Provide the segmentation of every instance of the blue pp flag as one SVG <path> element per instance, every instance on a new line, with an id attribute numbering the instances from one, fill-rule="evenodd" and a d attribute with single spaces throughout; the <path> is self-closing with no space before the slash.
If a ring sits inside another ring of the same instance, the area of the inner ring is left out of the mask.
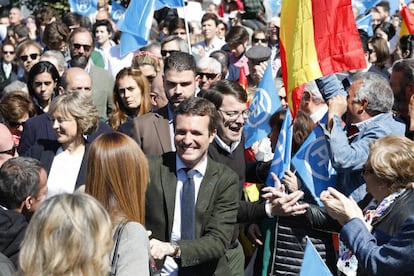
<path id="1" fill-rule="evenodd" d="M 245 140 L 245 148 L 249 148 L 253 143 L 267 137 L 271 130 L 270 126 L 268 125 L 269 117 L 277 111 L 282 109 L 280 101 L 272 75 L 272 69 L 270 61 L 255 93 L 249 108 L 250 114 L 246 121 L 244 130 Z"/>
<path id="2" fill-rule="evenodd" d="M 317 125 L 305 141 L 297 152 L 292 158 L 291 162 L 298 174 L 317 202 L 322 206 L 319 196 L 321 192 L 329 187 L 335 186 L 336 182 L 336 171 L 332 166 L 329 154 L 328 142 L 327 141 L 321 126 Z"/>
<path id="3" fill-rule="evenodd" d="M 112 21 L 116 23 L 122 18 L 126 10 L 126 8 L 119 4 L 114 0 L 112 0 L 112 4 L 111 17 Z"/>
<path id="4" fill-rule="evenodd" d="M 76 13 L 80 15 L 85 16 L 95 13 L 97 10 L 97 0 L 69 0 L 69 4 L 72 12 Z"/>
<path id="5" fill-rule="evenodd" d="M 289 169 L 290 165 L 292 144 L 293 128 L 293 119 L 289 108 L 286 112 L 284 120 L 282 124 L 274 154 L 274 157 L 270 167 L 269 174 L 266 181 L 266 186 L 274 186 L 274 181 L 270 174 L 272 172 L 276 174 L 280 180 L 283 178 L 285 171 Z"/>
<path id="6" fill-rule="evenodd" d="M 164 6 L 171 7 L 185 6 L 183 0 L 131 0 L 131 1 L 125 13 L 123 18 L 119 21 L 117 26 L 119 30 L 121 30 L 123 34 L 128 32 L 127 36 L 121 35 L 121 57 L 140 48 L 143 46 L 147 45 L 151 29 L 155 9 L 163 8 Z"/>
<path id="7" fill-rule="evenodd" d="M 363 30 L 367 32 L 370 37 L 373 36 L 373 31 L 371 23 L 372 19 L 372 15 L 370 14 L 367 15 L 361 18 L 356 21 L 357 28 Z"/>
<path id="8" fill-rule="evenodd" d="M 300 276 L 316 275 L 321 276 L 329 276 L 333 275 L 330 271 L 310 240 L 308 238 L 307 240 L 307 244 L 305 250 L 303 261 L 300 272 Z"/>

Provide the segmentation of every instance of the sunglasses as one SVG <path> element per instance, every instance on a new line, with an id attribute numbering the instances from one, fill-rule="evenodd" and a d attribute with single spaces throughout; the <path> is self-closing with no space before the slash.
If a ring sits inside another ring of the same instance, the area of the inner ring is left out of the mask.
<path id="1" fill-rule="evenodd" d="M 206 76 L 208 80 L 209 79 L 213 79 L 216 78 L 218 74 L 214 73 L 200 73 L 202 72 L 196 74 L 201 78 L 205 78 L 203 77 Z"/>
<path id="2" fill-rule="evenodd" d="M 259 43 L 259 42 L 263 43 L 267 43 L 268 41 L 268 39 L 264 38 L 254 38 L 251 40 L 255 43 Z"/>
<path id="3" fill-rule="evenodd" d="M 7 154 L 13 156 L 15 155 L 17 149 L 16 145 L 13 145 L 12 149 L 4 151 L 1 151 L 0 154 Z"/>
<path id="4" fill-rule="evenodd" d="M 3 54 L 11 54 L 11 55 L 16 53 L 13 51 L 3 51 Z"/>
<path id="5" fill-rule="evenodd" d="M 28 60 L 29 56 L 31 60 L 34 60 L 38 58 L 39 54 L 35 53 L 34 54 L 24 55 L 20 56 L 19 58 L 24 62 L 25 62 Z"/>
<path id="6" fill-rule="evenodd" d="M 12 128 L 17 128 L 21 126 L 23 126 L 24 128 L 25 122 L 26 121 L 21 122 L 17 122 L 9 121 L 7 124 Z"/>
<path id="7" fill-rule="evenodd" d="M 88 45 L 75 43 L 74 42 L 73 47 L 78 50 L 79 50 L 82 46 L 84 50 L 88 52 L 90 51 L 92 47 L 91 45 Z"/>
<path id="8" fill-rule="evenodd" d="M 180 51 L 174 50 L 161 50 L 161 55 L 164 57 L 166 57 L 168 53 L 169 54 L 175 53 Z"/>

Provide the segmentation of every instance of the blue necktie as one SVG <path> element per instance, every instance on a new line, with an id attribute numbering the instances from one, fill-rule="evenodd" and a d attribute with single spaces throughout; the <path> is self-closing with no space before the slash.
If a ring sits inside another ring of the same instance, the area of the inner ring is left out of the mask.
<path id="1" fill-rule="evenodd" d="M 194 176 L 197 171 L 191 169 L 186 172 L 187 179 L 183 184 L 181 203 L 181 240 L 194 240 L 195 234 L 195 191 Z"/>

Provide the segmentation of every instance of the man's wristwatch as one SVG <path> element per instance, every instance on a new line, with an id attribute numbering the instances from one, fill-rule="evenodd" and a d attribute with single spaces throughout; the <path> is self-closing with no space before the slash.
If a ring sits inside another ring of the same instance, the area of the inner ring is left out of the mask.
<path id="1" fill-rule="evenodd" d="M 180 258 L 181 256 L 181 252 L 180 247 L 175 241 L 171 241 L 171 245 L 174 249 L 174 251 L 172 255 L 173 258 Z"/>

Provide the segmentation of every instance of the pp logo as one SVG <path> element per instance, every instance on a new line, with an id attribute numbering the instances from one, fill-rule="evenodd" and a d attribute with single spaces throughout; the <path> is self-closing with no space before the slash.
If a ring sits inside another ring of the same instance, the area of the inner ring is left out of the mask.
<path id="1" fill-rule="evenodd" d="M 117 10 L 113 12 L 112 17 L 112 18 L 114 22 L 118 22 L 123 16 L 125 11 L 121 10 Z"/>
<path id="2" fill-rule="evenodd" d="M 87 10 L 91 9 L 92 5 L 92 1 L 86 0 L 77 0 L 76 3 L 77 9 L 78 11 L 83 13 L 89 11 Z"/>
<path id="3" fill-rule="evenodd" d="M 262 88 L 258 88 L 256 92 L 256 94 L 251 103 L 250 106 L 251 113 L 247 120 L 247 125 L 248 123 L 249 127 L 254 128 L 258 126 L 267 121 L 271 115 L 272 108 L 272 104 L 271 99 L 267 91 Z"/>
<path id="4" fill-rule="evenodd" d="M 311 144 L 307 149 L 304 156 L 307 164 L 313 164 L 310 167 L 313 177 L 322 181 L 329 181 L 332 174 L 334 170 L 331 166 L 327 144 L 324 136 L 320 136 L 314 141 Z"/>

